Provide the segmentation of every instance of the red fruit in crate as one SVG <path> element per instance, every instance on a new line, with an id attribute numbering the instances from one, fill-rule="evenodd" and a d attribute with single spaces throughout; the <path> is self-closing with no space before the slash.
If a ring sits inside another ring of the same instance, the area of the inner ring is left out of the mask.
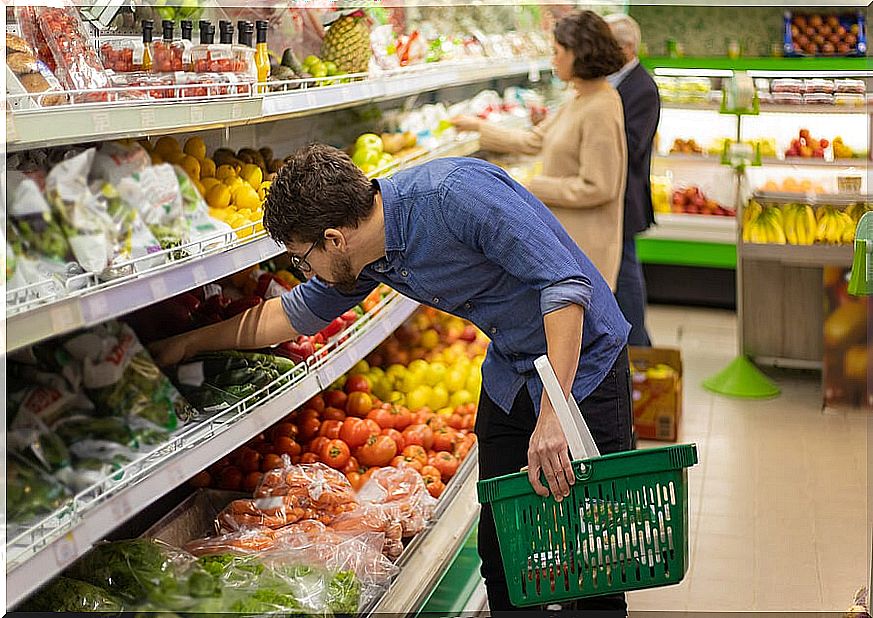
<path id="1" fill-rule="evenodd" d="M 345 385 L 345 390 L 347 393 L 358 392 L 370 393 L 370 382 L 365 376 L 358 374 L 347 377 L 348 378 Z"/>
<path id="2" fill-rule="evenodd" d="M 824 149 L 828 147 L 830 144 L 829 140 L 825 139 L 821 139 L 819 143 L 820 147 L 820 148 Z"/>
<path id="3" fill-rule="evenodd" d="M 813 157 L 818 158 L 823 158 L 824 156 L 824 150 L 821 148 L 815 148 L 813 152 Z"/>
<path id="4" fill-rule="evenodd" d="M 326 406 L 337 408 L 344 410 L 346 409 L 348 396 L 342 390 L 330 390 L 324 393 L 323 398 Z"/>

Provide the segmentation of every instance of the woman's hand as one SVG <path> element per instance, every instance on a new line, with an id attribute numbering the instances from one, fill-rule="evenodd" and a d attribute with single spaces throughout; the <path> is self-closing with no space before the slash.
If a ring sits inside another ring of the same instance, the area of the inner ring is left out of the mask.
<path id="1" fill-rule="evenodd" d="M 529 481 L 537 494 L 543 497 L 548 496 L 550 492 L 558 502 L 569 495 L 571 486 L 576 482 L 569 455 L 568 445 L 559 420 L 546 395 L 544 394 L 540 413 L 533 433 L 530 440 L 528 454 L 528 473 Z M 540 480 L 541 471 L 545 476 L 549 488 L 544 487 Z"/>
<path id="2" fill-rule="evenodd" d="M 460 131 L 467 131 L 476 132 L 480 131 L 481 127 L 484 122 L 482 119 L 471 115 L 460 115 L 462 116 L 457 116 L 451 119 L 452 124 Z"/>
<path id="3" fill-rule="evenodd" d="M 176 365 L 192 355 L 188 352 L 187 335 L 183 334 L 178 336 L 167 338 L 148 345 L 148 349 L 158 366 L 163 367 L 167 367 Z"/>

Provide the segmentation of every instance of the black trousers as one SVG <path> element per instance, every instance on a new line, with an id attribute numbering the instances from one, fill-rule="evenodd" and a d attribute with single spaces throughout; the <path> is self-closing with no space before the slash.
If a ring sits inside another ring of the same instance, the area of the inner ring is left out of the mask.
<path id="1" fill-rule="evenodd" d="M 479 475 L 481 480 L 517 472 L 526 465 L 529 441 L 536 424 L 535 410 L 527 389 L 522 387 L 509 414 L 504 413 L 483 391 L 480 399 L 475 430 L 478 438 Z M 631 382 L 626 348 L 597 388 L 588 397 L 577 403 L 602 454 L 633 449 Z M 514 610 L 510 600 L 491 508 L 488 504 L 482 505 L 478 536 L 478 549 L 482 563 L 481 572 L 486 585 L 491 613 Z M 626 616 L 626 606 L 624 593 L 588 598 L 563 606 L 567 609 L 586 611 L 601 610 L 597 615 L 610 616 Z"/>

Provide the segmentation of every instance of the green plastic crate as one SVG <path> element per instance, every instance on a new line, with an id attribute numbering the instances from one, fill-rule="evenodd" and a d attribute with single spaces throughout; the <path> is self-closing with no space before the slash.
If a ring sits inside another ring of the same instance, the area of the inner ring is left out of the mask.
<path id="1" fill-rule="evenodd" d="M 577 479 L 569 496 L 561 502 L 536 495 L 524 472 L 478 482 L 479 502 L 492 506 L 511 601 L 517 608 L 678 583 L 683 579 L 688 567 L 689 529 L 687 468 L 697 463 L 697 446 L 692 444 L 617 453 L 573 463 Z"/>

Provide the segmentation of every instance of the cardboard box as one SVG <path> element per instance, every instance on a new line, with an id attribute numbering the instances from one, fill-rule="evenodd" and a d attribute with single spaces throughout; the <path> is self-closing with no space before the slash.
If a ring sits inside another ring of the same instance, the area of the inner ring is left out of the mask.
<path id="1" fill-rule="evenodd" d="M 145 532 L 142 536 L 146 538 L 157 539 L 175 547 L 182 547 L 190 541 L 218 534 L 214 520 L 220 512 L 235 499 L 251 497 L 250 494 L 210 489 L 199 489 L 193 493 L 169 513 Z"/>
<path id="2" fill-rule="evenodd" d="M 680 350 L 664 348 L 647 348 L 629 347 L 629 353 L 632 369 L 634 425 L 638 438 L 676 442 L 682 406 L 682 363 Z"/>

